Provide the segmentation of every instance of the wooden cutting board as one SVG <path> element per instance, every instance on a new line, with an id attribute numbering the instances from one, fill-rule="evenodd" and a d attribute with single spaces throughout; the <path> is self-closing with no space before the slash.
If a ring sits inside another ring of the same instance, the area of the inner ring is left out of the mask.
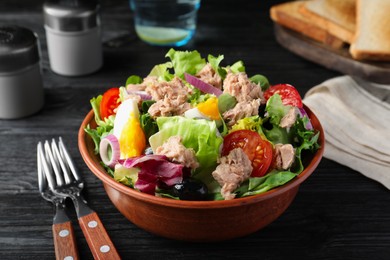
<path id="1" fill-rule="evenodd" d="M 333 49 L 325 45 L 310 39 L 298 33 L 274 23 L 274 27 L 276 39 L 280 45 L 281 45 L 292 52 L 306 59 L 332 70 L 340 72 L 344 74 L 362 78 L 372 82 L 383 84 L 390 84 L 390 62 L 379 62 L 359 61 L 352 59 L 347 46 L 341 49 Z"/>

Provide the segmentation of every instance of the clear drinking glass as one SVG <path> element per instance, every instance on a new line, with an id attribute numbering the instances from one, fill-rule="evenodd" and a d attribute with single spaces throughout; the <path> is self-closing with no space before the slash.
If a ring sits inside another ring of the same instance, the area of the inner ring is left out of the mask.
<path id="1" fill-rule="evenodd" d="M 138 36 L 144 41 L 152 45 L 165 46 L 173 46 L 175 47 L 182 46 L 189 42 L 195 33 L 196 28 L 197 12 L 200 6 L 200 0 L 130 0 L 130 6 L 134 14 L 135 29 Z"/>

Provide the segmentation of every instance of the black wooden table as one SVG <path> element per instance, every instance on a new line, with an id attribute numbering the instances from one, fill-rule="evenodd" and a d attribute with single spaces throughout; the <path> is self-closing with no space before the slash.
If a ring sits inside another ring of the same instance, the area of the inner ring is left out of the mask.
<path id="1" fill-rule="evenodd" d="M 169 48 L 153 47 L 140 41 L 134 34 L 132 15 L 129 10 L 127 1 L 102 1 L 102 35 L 104 43 L 104 66 L 99 72 L 83 77 L 62 77 L 50 71 L 42 15 L 42 1 L 2 0 L 0 4 L 0 23 L 23 25 L 38 33 L 42 51 L 42 62 L 45 92 L 45 106 L 38 114 L 19 120 L 0 120 L 0 259 L 51 259 L 55 258 L 51 228 L 53 213 L 52 205 L 43 200 L 38 193 L 36 166 L 36 145 L 38 141 L 62 136 L 86 182 L 85 194 L 90 204 L 99 214 L 118 251 L 124 259 L 213 259 L 228 258 L 251 259 L 390 259 L 390 193 L 383 186 L 342 165 L 323 159 L 315 173 L 302 185 L 294 202 L 278 220 L 262 230 L 246 237 L 225 242 L 208 244 L 180 242 L 158 237 L 140 229 L 124 218 L 110 202 L 104 191 L 102 184 L 88 169 L 80 156 L 77 143 L 77 132 L 83 118 L 90 109 L 89 99 L 110 87 L 123 85 L 130 74 L 146 75 L 154 64 L 165 62 L 164 56 Z M 313 86 L 339 74 L 298 57 L 279 46 L 274 37 L 272 24 L 268 12 L 271 5 L 278 1 L 267 1 L 203 0 L 198 19 L 198 29 L 194 40 L 182 49 L 195 49 L 204 54 L 224 54 L 226 65 L 242 58 L 249 74 L 261 73 L 268 76 L 271 83 L 289 83 L 296 86 L 302 95 Z M 74 226 L 81 259 L 91 259 L 92 255 L 78 225 Z M 71 218 L 77 223 L 75 213 L 70 211 Z"/>

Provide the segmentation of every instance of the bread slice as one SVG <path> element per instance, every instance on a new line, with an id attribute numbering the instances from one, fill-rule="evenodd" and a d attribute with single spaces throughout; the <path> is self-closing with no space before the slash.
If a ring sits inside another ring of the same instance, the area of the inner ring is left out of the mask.
<path id="1" fill-rule="evenodd" d="M 356 26 L 356 0 L 311 0 L 313 1 L 308 1 L 300 8 L 300 12 L 310 20 L 314 24 L 339 38 L 348 43 L 352 43 L 355 32 Z"/>
<path id="2" fill-rule="evenodd" d="M 333 48 L 340 48 L 343 46 L 344 42 L 333 35 L 313 24 L 304 16 L 300 14 L 299 9 L 308 1 L 293 1 L 276 5 L 270 8 L 270 13 L 271 19 L 275 22 L 283 26 L 293 30 L 319 42 L 323 43 Z"/>
<path id="3" fill-rule="evenodd" d="M 354 59 L 363 60 L 363 59 L 370 60 L 390 61 L 390 0 L 358 0 L 357 5 L 357 29 L 355 38 L 350 48 L 350 53 Z"/>

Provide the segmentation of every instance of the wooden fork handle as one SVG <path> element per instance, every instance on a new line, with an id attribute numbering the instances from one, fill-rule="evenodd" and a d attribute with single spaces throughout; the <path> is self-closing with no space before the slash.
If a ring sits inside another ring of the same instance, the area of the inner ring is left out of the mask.
<path id="1" fill-rule="evenodd" d="M 88 244 L 92 252 L 94 259 L 121 259 L 109 236 L 100 219 L 96 212 L 92 213 L 79 218 L 79 223 Z"/>
<path id="2" fill-rule="evenodd" d="M 70 221 L 66 222 L 57 224 L 53 224 L 52 228 L 54 241 L 56 259 L 71 259 L 78 260 L 79 258 L 74 231 L 72 225 Z"/>

